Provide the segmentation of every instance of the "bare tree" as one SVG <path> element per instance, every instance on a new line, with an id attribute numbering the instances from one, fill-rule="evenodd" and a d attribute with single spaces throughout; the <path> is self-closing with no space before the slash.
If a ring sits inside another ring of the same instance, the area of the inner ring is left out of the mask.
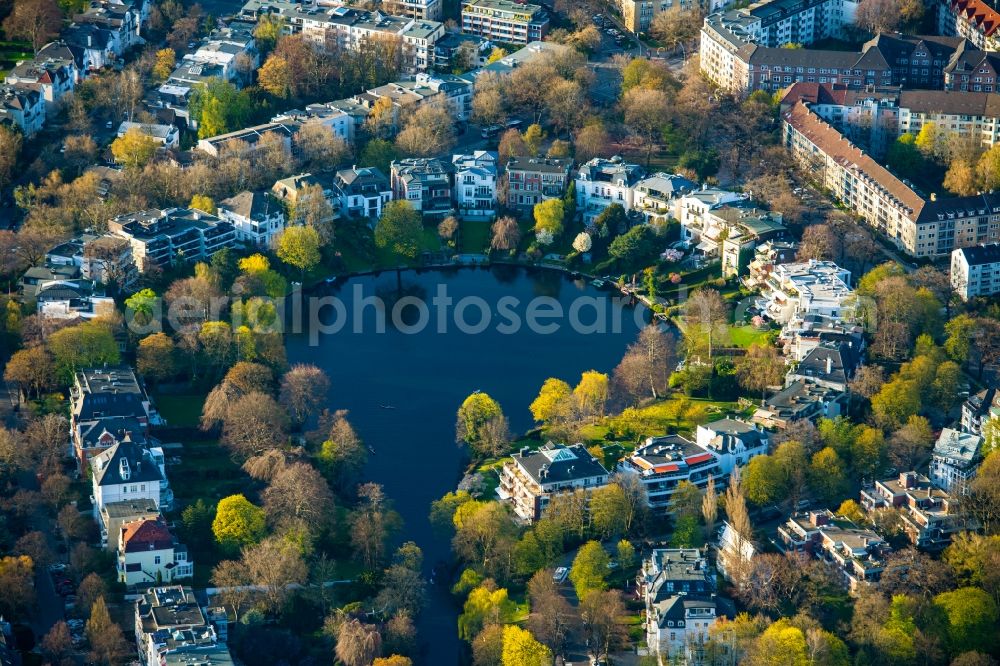
<path id="1" fill-rule="evenodd" d="M 356 619 L 349 619 L 339 629 L 335 651 L 336 656 L 347 666 L 369 666 L 381 652 L 381 637 L 376 626 L 362 623 Z"/>
<path id="2" fill-rule="evenodd" d="M 218 589 L 221 599 L 234 609 L 235 617 L 239 620 L 241 610 L 246 603 L 253 595 L 250 576 L 247 568 L 243 561 L 229 560 L 223 560 L 212 570 L 211 582 Z"/>
<path id="3" fill-rule="evenodd" d="M 313 531 L 317 531 L 330 524 L 334 509 L 333 496 L 326 481 L 315 468 L 306 463 L 298 462 L 279 469 L 263 494 L 264 506 L 271 521 L 277 524 L 290 520 L 296 521 Z"/>
<path id="4" fill-rule="evenodd" d="M 627 630 L 623 623 L 626 611 L 620 590 L 607 590 L 605 591 L 593 591 L 586 595 L 580 604 L 580 608 L 585 632 L 591 647 L 599 657 L 606 657 L 609 653 L 627 640 Z"/>
<path id="5" fill-rule="evenodd" d="M 580 621 L 579 615 L 556 586 L 550 570 L 542 569 L 534 574 L 528 583 L 528 592 L 531 604 L 531 612 L 528 619 L 528 627 L 537 639 L 549 647 L 554 655 L 561 654 L 570 635 L 577 627 Z"/>
<path id="6" fill-rule="evenodd" d="M 4 22 L 3 26 L 5 33 L 9 38 L 22 39 L 31 43 L 33 49 L 36 54 L 43 45 L 58 35 L 62 21 L 62 16 L 56 0 L 19 0 L 13 4 L 13 10 Z"/>
<path id="7" fill-rule="evenodd" d="M 491 248 L 495 250 L 507 251 L 516 250 L 521 238 L 521 234 L 519 226 L 516 220 L 509 216 L 502 216 L 495 221 L 492 226 Z"/>
<path id="8" fill-rule="evenodd" d="M 282 470 L 286 467 L 286 455 L 277 449 L 270 449 L 259 455 L 254 456 L 250 458 L 243 464 L 242 469 L 250 476 L 255 479 L 269 482 Z"/>
<path id="9" fill-rule="evenodd" d="M 120 626 L 112 621 L 103 597 L 99 597 L 93 605 L 89 619 L 86 624 L 86 633 L 90 647 L 88 658 L 90 662 L 110 666 L 118 663 L 128 652 L 128 645 L 125 640 Z"/>
<path id="10" fill-rule="evenodd" d="M 899 0 L 862 0 L 857 9 L 855 17 L 857 26 L 870 33 L 875 34 L 894 31 L 899 25 L 902 14 L 902 8 Z"/>
<path id="11" fill-rule="evenodd" d="M 692 293 L 684 307 L 684 316 L 687 327 L 685 334 L 689 353 L 692 347 L 706 345 L 708 358 L 712 358 L 714 344 L 725 338 L 728 332 L 728 322 L 729 312 L 728 307 L 719 292 L 712 289 L 702 288 Z"/>
<path id="12" fill-rule="evenodd" d="M 667 391 L 669 374 L 676 363 L 676 342 L 671 334 L 663 331 L 656 323 L 649 325 L 641 331 L 637 341 L 630 346 L 614 372 L 615 385 L 635 400 L 649 395 L 655 400 Z"/>
<path id="13" fill-rule="evenodd" d="M 279 398 L 280 404 L 287 409 L 294 423 L 301 424 L 325 403 L 330 386 L 329 378 L 320 368 L 311 364 L 295 364 L 282 378 Z"/>
<path id="14" fill-rule="evenodd" d="M 241 558 L 251 583 L 262 588 L 262 595 L 265 606 L 271 613 L 279 612 L 290 592 L 289 585 L 305 583 L 308 577 L 308 570 L 297 545 L 293 542 L 279 537 L 270 537 L 258 544 L 244 549 Z"/>
<path id="15" fill-rule="evenodd" d="M 337 136 L 330 127 L 318 121 L 309 121 L 304 123 L 295 136 L 295 142 L 303 161 L 303 167 L 312 171 L 322 171 L 336 168 L 349 155 L 349 149 L 344 140 Z"/>
<path id="16" fill-rule="evenodd" d="M 223 428 L 222 440 L 235 456 L 246 458 L 260 454 L 269 449 L 282 447 L 286 442 L 287 418 L 284 411 L 271 396 L 257 392 L 252 392 L 233 401 L 226 411 Z"/>

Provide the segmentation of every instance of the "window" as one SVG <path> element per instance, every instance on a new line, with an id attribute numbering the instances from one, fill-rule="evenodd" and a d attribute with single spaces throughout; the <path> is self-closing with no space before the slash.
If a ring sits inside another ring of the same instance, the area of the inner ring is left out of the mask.
<path id="1" fill-rule="evenodd" d="M 159 565 L 161 562 L 161 558 L 158 554 L 157 556 L 154 556 L 154 564 Z"/>

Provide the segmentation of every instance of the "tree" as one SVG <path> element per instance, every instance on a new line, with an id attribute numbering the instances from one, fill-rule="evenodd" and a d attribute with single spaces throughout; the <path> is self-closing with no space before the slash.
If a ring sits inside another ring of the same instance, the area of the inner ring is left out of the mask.
<path id="1" fill-rule="evenodd" d="M 137 351 L 137 370 L 144 377 L 157 382 L 172 377 L 176 374 L 175 347 L 172 339 L 164 333 L 156 333 L 140 340 Z"/>
<path id="2" fill-rule="evenodd" d="M 45 390 L 52 386 L 56 379 L 54 363 L 51 354 L 43 347 L 33 347 L 15 351 L 8 361 L 4 370 L 4 380 L 17 386 L 23 398 L 29 399 L 33 396 L 38 399 Z"/>
<path id="3" fill-rule="evenodd" d="M 898 377 L 884 385 L 880 391 L 872 397 L 871 404 L 875 421 L 884 428 L 891 429 L 898 429 L 913 415 L 917 414 L 921 407 L 921 397 L 919 388 L 916 382 L 912 380 L 906 380 Z"/>
<path id="4" fill-rule="evenodd" d="M 947 621 L 945 629 L 948 645 L 952 654 L 969 651 L 992 652 L 995 648 L 998 641 L 995 628 L 1000 617 L 996 601 L 980 588 L 964 587 L 953 591 L 941 593 L 934 598 L 934 606 L 942 611 Z"/>
<path id="5" fill-rule="evenodd" d="M 388 657 L 376 658 L 372 664 L 372 666 L 412 666 L 412 660 L 407 657 L 395 654 Z"/>
<path id="6" fill-rule="evenodd" d="M 303 124 L 295 136 L 295 143 L 304 162 L 304 167 L 313 171 L 318 171 L 339 165 L 348 157 L 350 151 L 345 141 L 335 134 L 331 128 L 321 122 L 311 120 Z"/>
<path id="7" fill-rule="evenodd" d="M 530 632 L 515 625 L 504 626 L 503 633 L 502 666 L 548 666 L 552 660 L 552 653 L 546 646 L 536 640 Z"/>
<path id="8" fill-rule="evenodd" d="M 862 0 L 856 12 L 855 23 L 864 30 L 872 34 L 893 32 L 898 27 L 901 17 L 901 6 L 899 0 Z"/>
<path id="9" fill-rule="evenodd" d="M 488 624 L 475 637 L 472 642 L 473 666 L 502 666 L 503 635 L 504 627 L 498 624 Z"/>
<path id="10" fill-rule="evenodd" d="M 592 240 L 590 235 L 585 232 L 580 232 L 575 238 L 573 242 L 573 249 L 580 253 L 586 253 L 590 251 L 592 247 Z"/>
<path id="11" fill-rule="evenodd" d="M 258 83 L 263 90 L 280 99 L 286 99 L 292 96 L 293 85 L 292 76 L 292 69 L 285 58 L 277 54 L 271 54 L 258 71 Z"/>
<path id="12" fill-rule="evenodd" d="M 392 565 L 385 570 L 381 590 L 374 601 L 383 613 L 394 615 L 402 611 L 408 616 L 418 614 L 426 601 L 426 584 L 420 572 L 423 560 L 422 551 L 412 542 L 406 542 L 397 552 Z"/>
<path id="13" fill-rule="evenodd" d="M 128 646 L 125 640 L 120 626 L 112 621 L 103 597 L 99 597 L 93 605 L 86 626 L 86 634 L 91 648 L 87 659 L 92 663 L 103 664 L 110 666 L 116 664 L 127 654 Z"/>
<path id="14" fill-rule="evenodd" d="M 64 659 L 69 658 L 73 650 L 72 637 L 68 626 L 65 621 L 60 620 L 55 623 L 42 640 L 40 645 L 42 653 L 49 662 L 55 664 L 62 664 Z"/>
<path id="15" fill-rule="evenodd" d="M 584 600 L 589 592 L 605 590 L 607 586 L 606 577 L 609 570 L 610 557 L 598 541 L 589 541 L 580 548 L 573 562 L 569 576 L 579 598 Z"/>
<path id="16" fill-rule="evenodd" d="M 22 617 L 31 610 L 35 603 L 34 574 L 34 563 L 31 558 L 25 555 L 18 556 L 6 556 L 0 559 L 0 611 L 6 617 Z"/>
<path id="17" fill-rule="evenodd" d="M 533 215 L 535 222 L 534 229 L 537 236 L 544 232 L 553 238 L 558 236 L 563 232 L 564 209 L 564 202 L 560 199 L 550 199 L 541 202 L 535 205 L 533 211 Z"/>
<path id="18" fill-rule="evenodd" d="M 157 148 L 157 142 L 150 136 L 137 127 L 131 127 L 121 136 L 115 139 L 111 145 L 111 150 L 115 160 L 123 165 L 126 169 L 139 170 L 143 168 L 154 155 Z"/>
<path id="19" fill-rule="evenodd" d="M 351 527 L 351 542 L 358 556 L 371 572 L 384 560 L 387 543 L 399 526 L 401 519 L 385 499 L 384 491 L 380 485 L 372 483 L 365 483 L 358 488 L 358 496 L 361 501 L 359 507 L 350 517 Z"/>
<path id="20" fill-rule="evenodd" d="M 623 110 L 625 125 L 633 135 L 641 142 L 641 146 L 645 149 L 647 167 L 649 166 L 653 150 L 657 144 L 657 140 L 661 135 L 669 117 L 670 111 L 669 99 L 664 91 L 642 87 L 636 87 L 627 91 L 624 95 L 621 103 Z"/>
<path id="21" fill-rule="evenodd" d="M 263 538 L 266 530 L 265 510 L 252 504 L 241 494 L 229 496 L 220 500 L 217 506 L 216 515 L 212 523 L 212 531 L 218 543 L 226 550 L 233 551 L 243 546 L 255 544 Z"/>
<path id="22" fill-rule="evenodd" d="M 952 160 L 946 173 L 942 184 L 949 191 L 958 196 L 970 196 L 975 194 L 979 190 L 977 179 L 976 172 L 972 164 L 966 159 L 957 158 Z"/>
<path id="23" fill-rule="evenodd" d="M 420 105 L 410 116 L 396 140 L 396 147 L 404 153 L 419 156 L 432 156 L 448 152 L 456 144 L 454 123 L 446 103 L 433 102 Z"/>
<path id="24" fill-rule="evenodd" d="M 761 506 L 779 501 L 784 497 L 783 469 L 776 459 L 769 455 L 762 455 L 752 458 L 747 464 L 743 478 L 744 487 L 747 499 L 756 505 Z"/>
<path id="25" fill-rule="evenodd" d="M 491 228 L 492 234 L 490 245 L 492 249 L 503 251 L 512 251 L 516 250 L 521 238 L 521 231 L 516 219 L 509 216 L 501 216 L 493 223 Z"/>
<path id="26" fill-rule="evenodd" d="M 609 375 L 591 370 L 582 373 L 580 381 L 574 389 L 572 395 L 575 405 L 577 414 L 582 418 L 603 417 L 609 393 Z"/>
<path id="27" fill-rule="evenodd" d="M 156 51 L 155 58 L 155 63 L 153 69 L 153 76 L 158 81 L 166 81 L 172 73 L 176 65 L 176 54 L 174 50 L 170 48 L 166 48 Z"/>
<path id="28" fill-rule="evenodd" d="M 570 634 L 578 620 L 577 613 L 557 587 L 550 570 L 543 569 L 536 572 L 528 582 L 528 592 L 531 610 L 528 620 L 528 629 L 555 654 L 561 653 Z"/>
<path id="29" fill-rule="evenodd" d="M 736 363 L 736 372 L 741 385 L 748 391 L 760 391 L 762 396 L 762 404 L 768 387 L 781 386 L 785 373 L 785 362 L 773 345 L 767 344 L 753 343 L 748 349 L 746 354 L 738 359 Z"/>
<path id="30" fill-rule="evenodd" d="M 541 143 L 545 138 L 545 133 L 542 128 L 538 123 L 533 123 L 524 131 L 523 139 L 528 151 L 529 156 L 537 156 L 539 152 Z"/>
<path id="31" fill-rule="evenodd" d="M 505 564 L 500 556 L 511 548 L 516 538 L 517 530 L 511 519 L 511 515 L 507 506 L 498 502 L 484 502 L 473 500 L 461 504 L 454 513 L 453 520 L 455 535 L 452 541 L 453 550 L 466 561 L 476 563 L 486 572 L 500 572 Z"/>
<path id="32" fill-rule="evenodd" d="M 71 383 L 73 374 L 80 368 L 90 366 L 114 365 L 119 363 L 120 355 L 118 344 L 109 325 L 100 319 L 96 319 L 78 325 L 62 329 L 50 335 L 46 345 L 54 360 L 57 375 L 67 383 Z"/>
<path id="33" fill-rule="evenodd" d="M 0 188 L 7 188 L 12 181 L 23 142 L 23 134 L 12 128 L 5 125 L 0 127 Z M 18 234 L 19 238 L 24 234 Z M 13 252 L 10 256 L 14 257 Z"/>
<path id="34" fill-rule="evenodd" d="M 419 213 L 406 201 L 392 201 L 384 207 L 382 216 L 375 227 L 375 243 L 380 247 L 389 247 L 395 252 L 403 256 L 411 258 L 416 257 L 420 247 L 423 229 Z"/>
<path id="35" fill-rule="evenodd" d="M 486 393 L 477 392 L 472 394 L 465 399 L 457 412 L 456 431 L 456 441 L 465 443 L 481 453 L 487 453 L 484 447 L 488 444 L 485 431 L 488 423 L 503 415 L 499 404 Z"/>
<path id="36" fill-rule="evenodd" d="M 994 190 L 1000 183 L 1000 148 L 993 146 L 981 155 L 977 163 L 976 170 L 979 177 L 979 181 L 983 188 L 987 190 Z"/>
<path id="37" fill-rule="evenodd" d="M 275 615 L 281 609 L 290 593 L 289 585 L 306 583 L 308 571 L 303 560 L 299 546 L 289 539 L 274 536 L 267 538 L 258 544 L 244 547 L 241 560 L 246 570 L 249 581 L 260 589 L 265 610 Z"/>
<path id="38" fill-rule="evenodd" d="M 894 466 L 901 470 L 914 470 L 930 451 L 935 440 L 930 422 L 926 418 L 912 414 L 903 426 L 891 435 L 888 445 L 888 456 Z"/>
<path id="39" fill-rule="evenodd" d="M 565 381 L 555 378 L 547 378 L 543 384 L 538 395 L 529 407 L 533 417 L 536 421 L 548 424 L 568 416 L 570 405 L 571 388 Z"/>
<path id="40" fill-rule="evenodd" d="M 703 519 L 707 533 L 711 533 L 718 516 L 718 499 L 713 476 L 709 474 L 705 492 L 702 498 L 701 510 Z"/>
<path id="41" fill-rule="evenodd" d="M 292 522 L 314 532 L 318 532 L 330 525 L 335 508 L 333 495 L 326 481 L 315 468 L 307 463 L 297 462 L 278 470 L 263 494 L 264 510 L 273 523 L 278 524 Z"/>
<path id="42" fill-rule="evenodd" d="M 259 392 L 253 391 L 232 401 L 226 412 L 223 424 L 222 442 L 228 447 L 235 456 L 247 458 L 273 448 L 278 448 L 286 443 L 287 414 L 271 396 Z"/>
<path id="43" fill-rule="evenodd" d="M 352 618 L 341 625 L 338 633 L 335 651 L 336 657 L 347 666 L 369 666 L 381 652 L 381 637 L 376 626 L 362 623 L 357 619 Z"/>
<path id="44" fill-rule="evenodd" d="M 586 635 L 592 650 L 598 657 L 607 657 L 611 650 L 624 644 L 627 639 L 627 633 L 624 623 L 626 611 L 620 591 L 616 590 L 599 591 L 595 589 L 582 598 L 580 607 Z"/>
<path id="45" fill-rule="evenodd" d="M 324 473 L 334 482 L 336 487 L 345 487 L 355 481 L 367 461 L 367 449 L 347 419 L 347 411 L 341 410 L 334 413 L 327 437 L 322 444 L 316 459 Z"/>
<path id="46" fill-rule="evenodd" d="M 445 241 L 452 240 L 459 229 L 459 221 L 453 216 L 449 215 L 442 220 L 438 225 L 438 234 L 441 239 Z"/>
<path id="47" fill-rule="evenodd" d="M 677 47 L 691 41 L 697 37 L 702 24 L 703 17 L 697 7 L 686 8 L 679 4 L 671 7 L 666 11 L 662 11 L 654 15 L 649 31 L 659 40 L 676 52 Z"/>
<path id="48" fill-rule="evenodd" d="M 865 364 L 858 367 L 853 378 L 849 382 L 850 390 L 866 399 L 870 399 L 880 391 L 885 382 L 885 371 L 883 366 L 879 365 L 871 365 Z"/>
<path id="49" fill-rule="evenodd" d="M 952 570 L 959 584 L 963 586 L 975 586 L 984 590 L 1000 603 L 1000 535 L 986 536 L 970 532 L 961 532 L 954 535 L 952 542 L 943 553 L 943 559 Z"/>
<path id="50" fill-rule="evenodd" d="M 915 136 L 910 133 L 904 133 L 894 142 L 889 147 L 886 158 L 890 166 L 899 173 L 905 176 L 911 176 L 918 170 L 923 158 L 915 143 Z M 871 3 L 883 2 L 885 0 L 865 0 Z"/>
<path id="51" fill-rule="evenodd" d="M 614 371 L 615 385 L 636 401 L 648 395 L 655 400 L 665 393 L 668 387 L 670 369 L 676 365 L 676 342 L 671 334 L 662 330 L 657 324 L 651 324 L 641 331 L 636 342 L 629 346 L 622 360 Z"/>
<path id="52" fill-rule="evenodd" d="M 320 249 L 321 239 L 316 229 L 310 226 L 293 226 L 285 229 L 279 236 L 277 240 L 277 255 L 283 262 L 300 269 L 304 277 L 305 272 L 313 269 L 321 260 Z"/>
<path id="53" fill-rule="evenodd" d="M 965 512 L 979 522 L 986 534 L 992 535 L 997 533 L 1000 526 L 1000 449 L 993 449 L 985 458 L 981 464 L 977 474 L 969 484 L 964 506 Z"/>
<path id="54" fill-rule="evenodd" d="M 832 504 L 845 494 L 847 487 L 847 482 L 844 463 L 833 448 L 826 447 L 814 455 L 811 461 L 809 471 L 810 483 L 817 496 L 827 503 Z"/>
<path id="55" fill-rule="evenodd" d="M 279 399 L 280 403 L 288 412 L 294 422 L 300 424 L 313 414 L 325 403 L 327 393 L 330 387 L 329 379 L 321 369 L 311 364 L 295 364 L 282 378 Z"/>
<path id="56" fill-rule="evenodd" d="M 707 357 L 711 359 L 715 342 L 726 336 L 729 313 L 727 306 L 719 293 L 713 289 L 701 288 L 692 293 L 684 307 L 684 316 L 687 326 L 685 333 L 689 354 L 692 348 L 699 349 L 703 345 L 707 347 Z"/>
<path id="57" fill-rule="evenodd" d="M 610 137 L 600 118 L 593 118 L 586 123 L 583 128 L 578 131 L 575 137 L 574 144 L 577 159 L 582 162 L 595 157 L 607 155 L 610 142 Z"/>
<path id="58" fill-rule="evenodd" d="M 38 53 L 41 47 L 59 35 L 62 24 L 62 15 L 56 0 L 17 0 L 13 5 L 13 9 L 3 23 L 4 34 L 10 39 L 20 39 L 31 43 L 34 53 Z"/>
<path id="59" fill-rule="evenodd" d="M 189 206 L 190 208 L 199 210 L 207 213 L 214 216 L 217 212 L 217 206 L 212 198 L 203 194 L 196 194 L 192 196 Z"/>

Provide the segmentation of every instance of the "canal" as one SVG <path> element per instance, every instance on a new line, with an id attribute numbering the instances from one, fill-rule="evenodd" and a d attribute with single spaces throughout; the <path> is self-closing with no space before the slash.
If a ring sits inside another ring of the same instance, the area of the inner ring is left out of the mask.
<path id="1" fill-rule="evenodd" d="M 401 540 L 413 540 L 423 549 L 427 576 L 435 564 L 449 559 L 449 543 L 433 534 L 428 518 L 430 503 L 456 487 L 468 456 L 454 441 L 455 412 L 464 398 L 477 389 L 488 393 L 500 402 L 515 434 L 533 427 L 528 406 L 547 377 L 559 377 L 573 385 L 587 369 L 611 372 L 649 314 L 621 303 L 615 292 L 599 290 L 587 282 L 553 271 L 501 266 L 488 269 L 470 268 L 357 277 L 321 287 L 311 296 L 338 300 L 339 305 L 325 306 L 318 320 L 330 330 L 343 323 L 340 331 L 315 338 L 315 328 L 288 336 L 288 362 L 308 362 L 321 366 L 330 377 L 329 409 L 349 409 L 351 422 L 372 450 L 365 478 L 382 484 L 405 522 Z M 419 664 L 446 666 L 458 663 L 457 613 L 445 585 L 430 586 L 428 603 L 417 624 L 424 652 Z M 381 333 L 376 302 L 383 303 L 386 323 Z"/>

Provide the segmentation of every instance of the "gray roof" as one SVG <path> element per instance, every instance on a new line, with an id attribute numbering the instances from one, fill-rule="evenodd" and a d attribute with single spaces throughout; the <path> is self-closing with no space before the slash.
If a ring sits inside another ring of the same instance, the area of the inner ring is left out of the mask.
<path id="1" fill-rule="evenodd" d="M 646 594 L 654 603 L 680 592 L 711 592 L 714 588 L 714 575 L 705 556 L 697 549 L 654 549 L 643 569 L 643 573 L 646 577 Z"/>
<path id="2" fill-rule="evenodd" d="M 847 343 L 839 343 L 821 342 L 818 346 L 808 352 L 795 371 L 796 375 L 844 384 L 852 377 L 860 362 L 860 357 L 854 345 Z"/>
<path id="3" fill-rule="evenodd" d="M 535 481 L 540 484 L 549 484 L 608 475 L 608 471 L 580 444 L 569 446 L 560 445 L 550 442 L 536 451 L 524 450 L 512 456 L 515 462 Z"/>
<path id="4" fill-rule="evenodd" d="M 91 465 L 96 483 L 101 486 L 119 485 L 125 483 L 158 483 L 163 480 L 159 468 L 146 448 L 126 438 L 123 442 L 116 445 L 91 459 Z"/>
<path id="5" fill-rule="evenodd" d="M 970 266 L 995 263 L 1000 262 L 1000 244 L 996 243 L 967 247 L 956 250 L 962 253 L 966 261 Z"/>
<path id="6" fill-rule="evenodd" d="M 103 416 L 124 416 L 143 417 L 147 416 L 143 403 L 146 398 L 145 391 L 139 384 L 134 372 L 125 365 L 106 368 L 93 368 L 77 371 L 76 382 L 80 387 L 80 392 L 73 395 L 74 418 L 78 421 L 90 420 Z"/>
<path id="7" fill-rule="evenodd" d="M 244 191 L 220 202 L 219 206 L 228 210 L 234 214 L 247 219 L 261 220 L 281 209 L 280 203 L 269 193 L 256 191 Z"/>
<path id="8" fill-rule="evenodd" d="M 121 442 L 127 437 L 136 444 L 146 445 L 147 439 L 143 425 L 133 416 L 103 416 L 95 419 L 77 422 L 76 426 L 77 436 L 83 445 L 88 448 L 100 445 L 100 440 L 106 434 L 112 436 L 116 442 Z"/>
<path id="9" fill-rule="evenodd" d="M 568 174 L 572 164 L 572 159 L 541 158 L 533 157 L 522 157 L 516 156 L 510 158 L 506 167 L 507 171 L 521 171 L 560 174 Z"/>

